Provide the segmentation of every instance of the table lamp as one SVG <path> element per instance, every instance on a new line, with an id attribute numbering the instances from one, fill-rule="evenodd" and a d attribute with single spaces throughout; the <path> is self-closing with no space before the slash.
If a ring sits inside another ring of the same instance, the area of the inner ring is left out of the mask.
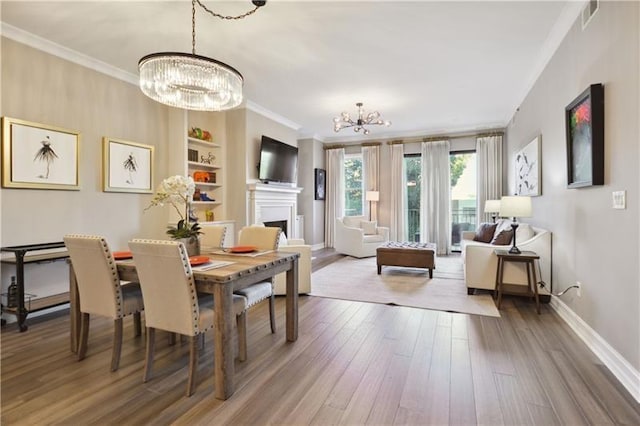
<path id="1" fill-rule="evenodd" d="M 513 221 L 511 224 L 513 231 L 512 247 L 509 251 L 510 254 L 520 254 L 521 252 L 516 245 L 516 231 L 518 227 L 518 223 L 516 222 L 516 218 L 527 217 L 531 217 L 532 209 L 531 198 L 528 196 L 502 196 L 500 203 L 499 215 L 503 217 L 512 217 Z"/>
<path id="2" fill-rule="evenodd" d="M 497 215 L 496 214 L 500 212 L 500 200 L 486 200 L 485 202 L 484 213 L 491 213 L 491 216 L 494 223 L 495 223 Z"/>
<path id="3" fill-rule="evenodd" d="M 369 219 L 371 222 L 371 202 L 378 202 L 379 200 L 379 191 L 366 191 L 365 198 L 365 200 L 369 202 Z"/>

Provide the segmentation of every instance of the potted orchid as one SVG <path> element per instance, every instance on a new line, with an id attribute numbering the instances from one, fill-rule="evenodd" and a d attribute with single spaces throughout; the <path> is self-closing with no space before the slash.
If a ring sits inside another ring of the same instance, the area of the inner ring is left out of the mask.
<path id="1" fill-rule="evenodd" d="M 179 175 L 175 175 L 164 179 L 157 189 L 155 194 L 150 204 L 145 210 L 155 206 L 163 206 L 167 204 L 171 205 L 176 211 L 180 218 L 176 226 L 169 226 L 167 232 L 172 239 L 182 241 L 187 249 L 189 255 L 199 255 L 199 240 L 198 236 L 202 233 L 196 218 L 191 217 L 190 210 L 191 204 L 195 190 L 195 185 L 192 178 Z"/>

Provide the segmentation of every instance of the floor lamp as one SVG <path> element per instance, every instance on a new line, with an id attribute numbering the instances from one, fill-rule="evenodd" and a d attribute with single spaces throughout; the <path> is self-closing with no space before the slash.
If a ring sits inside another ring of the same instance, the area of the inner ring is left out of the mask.
<path id="1" fill-rule="evenodd" d="M 516 222 L 516 218 L 525 217 L 531 217 L 532 211 L 531 197 L 527 196 L 502 196 L 500 204 L 500 216 L 505 217 L 512 217 L 514 221 L 510 224 L 513 230 L 512 246 L 508 253 L 513 254 L 520 254 L 521 252 L 516 245 L 516 231 L 518 227 L 518 223 Z"/>
<path id="2" fill-rule="evenodd" d="M 369 202 L 369 221 L 371 221 L 371 213 L 372 209 L 371 204 L 372 202 L 376 202 L 376 204 L 379 200 L 379 191 L 366 191 L 365 198 L 365 200 Z"/>
<path id="3" fill-rule="evenodd" d="M 500 212 L 500 200 L 486 200 L 485 202 L 484 213 L 490 213 L 494 223 L 495 223 L 496 219 L 496 214 Z"/>

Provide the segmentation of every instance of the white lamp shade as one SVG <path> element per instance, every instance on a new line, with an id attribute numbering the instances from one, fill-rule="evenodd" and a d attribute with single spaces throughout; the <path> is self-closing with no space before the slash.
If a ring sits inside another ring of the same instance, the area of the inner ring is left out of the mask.
<path id="1" fill-rule="evenodd" d="M 531 197 L 525 196 L 503 196 L 501 199 L 499 213 L 503 217 L 531 217 L 532 211 Z"/>
<path id="2" fill-rule="evenodd" d="M 379 201 L 379 192 L 377 191 L 366 191 L 365 198 L 366 201 Z"/>
<path id="3" fill-rule="evenodd" d="M 487 213 L 496 213 L 500 212 L 500 207 L 501 201 L 499 200 L 486 200 L 485 205 L 484 212 Z"/>

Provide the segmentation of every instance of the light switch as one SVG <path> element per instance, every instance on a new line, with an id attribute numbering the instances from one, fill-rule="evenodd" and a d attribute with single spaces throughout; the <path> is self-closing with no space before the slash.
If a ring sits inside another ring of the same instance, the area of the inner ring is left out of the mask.
<path id="1" fill-rule="evenodd" d="M 626 191 L 622 190 L 624 191 L 615 191 L 612 193 L 613 209 L 625 209 L 626 207 Z"/>

